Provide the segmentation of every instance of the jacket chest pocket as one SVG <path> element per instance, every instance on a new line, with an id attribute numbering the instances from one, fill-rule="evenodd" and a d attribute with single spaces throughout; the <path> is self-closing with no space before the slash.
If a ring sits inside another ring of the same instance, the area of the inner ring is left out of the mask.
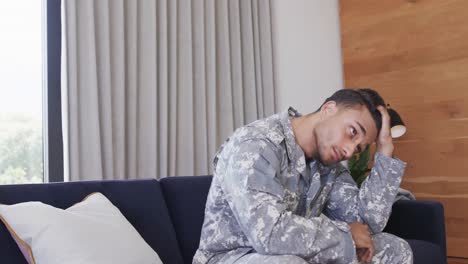
<path id="1" fill-rule="evenodd" d="M 309 204 L 308 209 L 306 215 L 308 217 L 316 217 L 320 215 L 321 214 L 330 194 L 332 184 L 325 184 L 321 189 L 320 193 L 319 194 L 318 192 L 316 197 L 311 197 L 310 200 L 308 199 Z"/>

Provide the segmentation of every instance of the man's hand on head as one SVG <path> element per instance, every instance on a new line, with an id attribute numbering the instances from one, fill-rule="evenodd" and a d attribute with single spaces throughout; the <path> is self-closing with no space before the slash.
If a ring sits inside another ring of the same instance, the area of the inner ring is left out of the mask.
<path id="1" fill-rule="evenodd" d="M 352 237 L 354 241 L 357 250 L 358 260 L 360 261 L 369 262 L 372 260 L 375 251 L 373 241 L 367 225 L 357 222 L 349 224 L 351 232 Z"/>
<path id="2" fill-rule="evenodd" d="M 386 107 L 382 106 L 378 106 L 377 109 L 378 109 L 382 116 L 382 126 L 377 139 L 376 142 L 376 150 L 385 156 L 390 157 L 392 157 L 393 152 L 394 148 L 393 141 L 391 136 L 390 125 L 390 117 L 386 108 Z"/>

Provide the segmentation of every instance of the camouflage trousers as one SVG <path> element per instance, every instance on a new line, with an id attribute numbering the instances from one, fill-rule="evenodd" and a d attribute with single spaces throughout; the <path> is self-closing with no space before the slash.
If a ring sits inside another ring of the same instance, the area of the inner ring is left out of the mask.
<path id="1" fill-rule="evenodd" d="M 374 257 L 370 263 L 375 264 L 413 264 L 413 253 L 408 243 L 404 240 L 396 236 L 386 233 L 380 233 L 373 236 L 375 251 Z M 250 253 L 243 256 L 233 263 L 238 264 L 254 264 L 258 263 L 279 264 L 301 264 L 334 263 L 342 263 L 333 258 L 333 251 L 321 252 L 316 255 L 312 259 L 306 260 L 294 255 L 263 255 L 256 253 Z M 359 263 L 356 258 L 353 263 Z"/>

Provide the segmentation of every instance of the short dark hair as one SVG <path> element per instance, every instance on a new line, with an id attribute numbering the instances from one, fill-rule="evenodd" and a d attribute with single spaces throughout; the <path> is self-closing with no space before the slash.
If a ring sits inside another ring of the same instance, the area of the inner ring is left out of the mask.
<path id="1" fill-rule="evenodd" d="M 322 106 L 326 103 L 330 101 L 334 101 L 339 106 L 346 108 L 351 108 L 355 107 L 359 105 L 364 106 L 368 109 L 375 123 L 377 128 L 378 134 L 382 125 L 382 118 L 380 113 L 377 108 L 380 105 L 384 106 L 386 105 L 382 97 L 375 90 L 368 88 L 363 88 L 361 89 L 343 89 L 336 91 L 333 95 L 326 99 L 324 103 L 320 106 L 319 111 Z"/>

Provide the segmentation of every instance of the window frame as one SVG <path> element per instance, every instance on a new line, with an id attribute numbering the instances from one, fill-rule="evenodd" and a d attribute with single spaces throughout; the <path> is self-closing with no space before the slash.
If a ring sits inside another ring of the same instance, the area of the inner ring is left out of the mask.
<path id="1" fill-rule="evenodd" d="M 61 41 L 62 36 L 61 27 L 61 0 L 45 0 L 45 19 L 46 23 L 45 38 L 46 43 L 45 69 L 45 75 L 44 96 L 43 100 L 45 113 L 43 115 L 45 122 L 43 122 L 44 126 L 43 140 L 44 154 L 43 164 L 44 168 L 44 182 L 64 182 L 64 176 L 62 117 L 61 94 L 61 54 L 62 50 Z"/>

